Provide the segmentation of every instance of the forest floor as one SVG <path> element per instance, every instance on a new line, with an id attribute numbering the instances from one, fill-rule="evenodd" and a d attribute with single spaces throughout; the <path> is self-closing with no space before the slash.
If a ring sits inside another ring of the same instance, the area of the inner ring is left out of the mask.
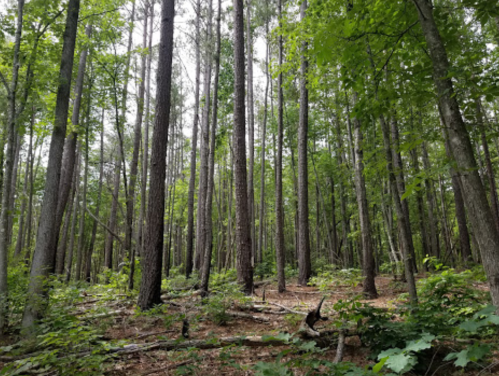
<path id="1" fill-rule="evenodd" d="M 132 351 L 106 358 L 105 374 L 111 376 L 140 375 L 254 375 L 259 368 L 254 366 L 261 362 L 276 365 L 275 370 L 268 366 L 262 375 L 281 375 L 330 374 L 317 371 L 308 374 L 303 364 L 310 364 L 310 360 L 317 359 L 333 362 L 336 356 L 336 346 L 307 355 L 305 351 L 292 350 L 292 345 L 247 347 L 235 345 L 202 350 L 195 348 L 169 350 L 153 349 L 154 345 L 166 341 L 178 340 L 178 344 L 188 341 L 200 340 L 207 344 L 214 343 L 223 338 L 244 337 L 279 336 L 279 333 L 297 333 L 300 323 L 308 312 L 316 308 L 321 299 L 325 297 L 321 312 L 322 316 L 330 317 L 328 321 L 319 321 L 315 327 L 318 332 L 335 329 L 339 319 L 334 306 L 339 302 L 349 301 L 361 295 L 362 285 L 355 283 L 340 284 L 326 287 L 299 287 L 294 280 L 289 280 L 284 293 L 278 293 L 275 282 L 266 282 L 256 287 L 254 296 L 243 301 L 220 301 L 202 309 L 200 296 L 193 290 L 179 291 L 176 296 L 164 296 L 165 304 L 161 309 L 147 314 L 138 314 L 132 300 L 115 293 L 114 300 L 107 298 L 104 303 L 99 296 L 83 292 L 84 298 L 74 306 L 79 317 L 87 317 L 103 327 L 104 333 L 101 340 L 121 346 L 127 345 Z M 389 311 L 402 303 L 400 294 L 405 293 L 404 284 L 389 277 L 376 277 L 379 299 L 367 300 L 358 297 L 356 301 Z M 373 368 L 377 361 L 369 357 L 370 351 L 355 334 L 346 337 L 342 362 L 350 362 L 363 369 Z M 451 362 L 440 362 L 438 370 L 430 363 L 425 373 L 411 373 L 411 375 L 477 375 L 499 374 L 499 367 L 485 369 L 484 366 L 466 372 L 453 366 Z M 474 287 L 480 290 L 487 290 L 486 284 L 477 283 Z M 188 340 L 181 337 L 188 321 Z M 499 358 L 490 360 L 487 365 L 498 362 Z M 258 312 L 254 307 L 260 307 L 263 312 Z M 2 364 L 0 359 L 0 371 L 7 362 Z M 287 364 L 284 369 L 278 364 Z"/>
<path id="2" fill-rule="evenodd" d="M 133 343 L 149 343 L 160 340 L 180 338 L 183 324 L 182 317 L 190 317 L 189 339 L 211 340 L 225 337 L 274 335 L 297 332 L 302 316 L 283 311 L 279 306 L 305 313 L 315 308 L 323 296 L 327 296 L 322 308 L 322 316 L 334 318 L 335 314 L 334 305 L 339 301 L 346 301 L 362 293 L 362 284 L 339 285 L 321 291 L 316 287 L 302 287 L 297 285 L 295 280 L 289 282 L 285 293 L 278 293 L 276 284 L 272 283 L 256 288 L 252 299 L 253 303 L 263 305 L 261 296 L 265 293 L 265 303 L 278 310 L 270 312 L 250 312 L 255 319 L 232 317 L 222 325 L 218 325 L 195 309 L 193 303 L 200 302 L 200 297 L 185 297 L 181 299 L 175 299 L 175 305 L 167 308 L 167 319 L 155 317 L 134 317 L 133 307 L 128 307 L 114 325 L 108 329 L 107 334 L 112 339 L 129 339 L 146 334 L 152 334 L 146 338 L 138 339 Z M 295 356 L 299 358 L 299 353 L 283 351 L 283 347 L 248 347 L 235 346 L 228 348 L 220 349 L 169 351 L 152 351 L 140 352 L 117 359 L 109 375 L 156 375 L 181 374 L 204 375 L 251 375 L 255 373 L 253 366 L 259 362 L 275 362 L 277 358 L 284 362 L 289 361 Z M 373 307 L 390 309 L 401 303 L 398 299 L 399 295 L 405 292 L 404 284 L 389 277 L 376 277 L 379 298 L 371 300 L 359 299 L 359 303 L 368 303 Z M 376 362 L 369 358 L 370 352 L 368 348 L 363 346 L 358 336 L 346 337 L 343 362 L 350 362 L 362 368 L 374 365 Z M 479 375 L 481 370 L 464 372 L 451 366 L 428 375 Z M 334 347 L 316 356 L 332 362 L 337 354 Z M 334 327 L 334 320 L 316 323 L 315 329 L 320 332 Z M 297 360 L 295 369 L 287 369 L 296 375 L 305 374 Z M 476 284 L 475 288 L 487 290 L 486 284 Z M 276 370 L 273 374 L 278 375 L 280 371 Z M 231 312 L 237 311 L 233 305 Z M 174 332 L 164 334 L 165 330 Z"/>

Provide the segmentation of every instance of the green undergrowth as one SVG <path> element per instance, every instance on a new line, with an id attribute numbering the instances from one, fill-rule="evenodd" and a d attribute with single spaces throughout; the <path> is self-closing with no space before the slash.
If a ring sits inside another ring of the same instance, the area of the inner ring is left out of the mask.
<path id="1" fill-rule="evenodd" d="M 324 309 L 324 314 L 331 317 L 327 328 L 356 331 L 364 347 L 369 349 L 369 364 L 363 367 L 347 362 L 335 364 L 331 361 L 331 351 L 317 347 L 315 341 L 305 341 L 285 332 L 265 337 L 270 341 L 276 339 L 287 342 L 288 346 L 268 349 L 273 353 L 269 360 L 248 364 L 234 360 L 233 356 L 245 353 L 240 346 L 232 346 L 219 350 L 219 362 L 222 370 L 230 369 L 257 375 L 293 375 L 296 370 L 308 375 L 374 375 L 431 374 L 439 367 L 453 367 L 458 370 L 484 370 L 491 362 L 491 356 L 498 348 L 497 339 L 499 320 L 495 307 L 490 305 L 490 295 L 483 289 L 484 273 L 480 267 L 461 272 L 436 265 L 433 272 L 418 281 L 419 304 L 415 306 L 408 305 L 406 293 L 398 296 L 388 308 L 377 308 L 363 302 L 360 296 L 349 296 Z M 52 373 L 79 375 L 101 375 L 115 363 L 108 349 L 125 345 L 127 341 L 110 341 L 103 336 L 115 320 L 105 315 L 120 307 L 131 309 L 136 300 L 137 291 L 127 291 L 128 274 L 125 266 L 120 273 L 107 272 L 99 277 L 99 284 L 91 285 L 82 282 L 66 284 L 56 279 L 49 280 L 50 301 L 45 318 L 37 326 L 31 336 L 19 336 L 19 342 L 0 348 L 0 356 L 5 357 L 11 356 L 13 360 L 0 371 L 0 375 L 15 375 Z M 166 303 L 144 313 L 137 310 L 128 320 L 140 320 L 143 326 L 149 319 L 153 327 L 160 321 L 167 331 L 184 320 L 189 323 L 191 333 L 195 333 L 202 321 L 210 321 L 217 325 L 225 325 L 235 319 L 228 313 L 236 305 L 244 309 L 252 304 L 252 300 L 240 292 L 234 269 L 223 273 L 212 273 L 209 297 L 190 303 L 182 310 L 171 310 Z M 27 279 L 27 269 L 21 266 L 10 274 L 9 282 L 12 286 L 10 298 L 11 324 L 14 333 L 19 333 Z M 339 286 L 356 287 L 361 277 L 360 271 L 352 269 L 341 270 L 325 269 L 310 281 L 326 294 Z M 172 271 L 170 278 L 163 281 L 163 287 L 167 292 L 193 288 L 200 282 L 196 274 L 187 280 L 178 267 Z M 176 374 L 193 374 L 203 365 L 197 348 L 175 352 L 178 361 L 188 359 L 190 363 L 177 367 Z M 284 320 L 292 327 L 297 325 L 301 318 L 288 314 Z M 165 340 L 178 337 L 178 332 L 174 337 L 167 335 L 158 337 Z M 82 305 L 86 301 L 95 301 L 90 305 Z"/>

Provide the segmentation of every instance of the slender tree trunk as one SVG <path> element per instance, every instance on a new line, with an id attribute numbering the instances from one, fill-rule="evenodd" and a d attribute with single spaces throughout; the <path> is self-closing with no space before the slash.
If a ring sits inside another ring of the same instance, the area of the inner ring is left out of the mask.
<path id="1" fill-rule="evenodd" d="M 206 39 L 206 46 L 203 95 L 204 103 L 202 108 L 201 131 L 200 160 L 200 168 L 197 213 L 197 220 L 196 251 L 195 266 L 197 270 L 201 270 L 202 262 L 204 258 L 203 253 L 205 249 L 205 237 L 206 232 L 205 225 L 205 218 L 207 202 L 207 197 L 209 165 L 209 134 L 211 95 L 212 56 L 211 46 L 212 42 L 212 0 L 208 0 L 207 32 Z"/>
<path id="2" fill-rule="evenodd" d="M 447 211 L 446 209 L 444 187 L 441 175 L 439 175 L 439 181 L 440 201 L 442 214 L 441 215 L 441 220 L 445 246 L 446 250 L 446 258 L 451 256 L 451 265 L 454 266 L 454 260 L 452 252 L 452 244 L 450 231 L 448 225 Z"/>
<path id="3" fill-rule="evenodd" d="M 221 41 L 221 0 L 218 0 L 217 28 L 216 41 L 215 64 L 214 89 L 213 96 L 212 123 L 210 152 L 209 159 L 209 165 L 208 188 L 206 198 L 205 226 L 205 236 L 204 255 L 201 286 L 204 296 L 208 293 L 209 280 L 211 267 L 212 251 L 213 246 L 212 221 L 212 212 L 214 185 L 216 141 L 217 118 L 218 106 L 218 90 L 220 67 Z"/>
<path id="4" fill-rule="evenodd" d="M 284 230 L 283 190 L 283 149 L 284 121 L 283 116 L 284 112 L 283 83 L 282 71 L 279 71 L 278 80 L 278 120 L 277 143 L 277 150 L 275 170 L 275 175 L 276 182 L 275 193 L 276 201 L 275 205 L 276 217 L 276 237 L 275 241 L 276 247 L 276 261 L 278 285 L 278 290 L 281 294 L 286 289 L 285 278 L 285 253 Z M 282 35 L 278 35 L 279 55 L 279 68 L 283 63 L 283 40 Z M 282 10 L 282 0 L 278 1 L 278 16 L 279 24 L 281 24 Z M 263 159 L 261 163 L 266 163 Z"/>
<path id="5" fill-rule="evenodd" d="M 407 232 L 408 236 L 407 240 L 409 249 L 408 249 L 413 265 L 413 272 L 418 273 L 417 263 L 413 241 L 411 228 L 409 207 L 407 199 L 402 199 L 402 197 L 405 193 L 405 179 L 401 154 L 400 151 L 400 146 L 398 124 L 395 113 L 393 113 L 390 122 L 393 146 L 392 145 L 393 165 L 399 194 L 407 228 Z"/>
<path id="6" fill-rule="evenodd" d="M 18 81 L 18 76 L 20 64 L 19 60 L 23 20 L 24 0 L 18 0 L 17 13 L 17 23 L 15 36 L 13 60 L 13 70 L 11 82 L 8 91 L 7 140 L 7 149 L 5 161 L 5 171 L 2 180 L 3 184 L 2 191 L 2 202 L 0 214 L 0 335 L 4 333 L 7 325 L 7 303 L 8 296 L 7 273 L 7 265 L 9 242 L 8 243 L 9 221 L 9 211 L 12 185 L 10 183 L 12 179 L 14 166 L 13 154 L 16 140 L 15 136 L 16 132 L 16 96 Z"/>
<path id="7" fill-rule="evenodd" d="M 298 283 L 303 286 L 306 286 L 311 275 L 310 245 L 308 197 L 308 94 L 307 84 L 308 64 L 306 56 L 307 42 L 302 42 L 302 49 L 300 77 L 300 106 L 298 136 L 298 219 L 299 224 L 298 235 L 298 258 L 299 270 Z M 306 18 L 307 0 L 304 0 L 301 5 L 300 12 L 300 17 L 302 21 Z"/>
<path id="8" fill-rule="evenodd" d="M 72 267 L 73 263 L 74 248 L 78 219 L 78 214 L 81 214 L 80 209 L 80 175 L 79 168 L 80 170 L 79 156 L 77 156 L 77 164 L 74 171 L 75 177 L 74 184 L 75 182 L 74 191 L 74 199 L 72 219 L 71 226 L 71 230 L 69 244 L 69 251 L 66 270 L 66 284 L 71 280 Z M 65 247 L 65 243 L 63 246 Z"/>
<path id="9" fill-rule="evenodd" d="M 253 278 L 251 234 L 250 221 L 249 215 L 247 185 L 246 152 L 246 142 L 245 138 L 246 134 L 245 119 L 245 69 L 244 46 L 244 11 L 243 0 L 234 0 L 234 110 L 233 135 L 235 188 L 236 204 L 236 232 L 237 254 L 237 270 L 238 280 L 242 287 L 243 291 L 248 295 L 253 293 Z"/>
<path id="10" fill-rule="evenodd" d="M 87 206 L 87 194 L 88 172 L 88 147 L 89 149 L 88 140 L 88 124 L 87 122 L 86 138 L 84 151 L 85 167 L 83 173 L 84 174 L 83 179 L 82 205 L 79 226 L 78 240 L 77 251 L 77 260 L 75 274 L 75 280 L 81 280 L 81 275 L 84 258 L 84 253 L 85 221 Z"/>
<path id="11" fill-rule="evenodd" d="M 438 235 L 438 225 L 437 220 L 435 216 L 436 210 L 436 203 L 434 186 L 431 178 L 425 178 L 425 186 L 428 204 L 429 208 L 428 213 L 430 228 L 431 245 L 432 255 L 438 258 L 440 257 L 440 247 Z M 426 143 L 423 143 L 422 146 L 423 166 L 426 171 L 430 171 L 430 162 L 427 149 L 426 147 Z"/>
<path id="12" fill-rule="evenodd" d="M 35 120 L 35 109 L 33 105 L 31 117 L 30 132 L 28 153 L 27 155 L 23 188 L 21 209 L 20 212 L 19 227 L 18 234 L 15 251 L 15 258 L 19 258 L 24 248 L 25 222 L 25 215 L 28 197 L 28 181 L 30 174 L 30 168 L 32 161 L 34 157 L 33 148 L 33 132 Z"/>
<path id="13" fill-rule="evenodd" d="M 194 199 L 196 175 L 196 165 L 197 143 L 199 116 L 200 94 L 200 72 L 201 68 L 200 55 L 200 16 L 201 9 L 200 0 L 197 0 L 196 5 L 196 22 L 195 26 L 196 30 L 196 35 L 195 46 L 196 50 L 195 54 L 196 58 L 195 89 L 194 120 L 193 127 L 191 153 L 189 187 L 188 198 L 188 221 L 186 255 L 186 277 L 188 278 L 192 272 L 193 266 L 193 258 L 194 220 Z"/>
<path id="14" fill-rule="evenodd" d="M 30 173 L 30 189 L 28 205 L 27 222 L 26 250 L 25 257 L 26 264 L 28 264 L 31 256 L 32 237 L 33 219 L 33 202 L 34 188 L 34 184 L 38 169 L 38 167 L 40 164 L 43 147 L 40 147 L 40 151 L 37 160 L 37 166 L 34 172 L 34 157 L 31 162 Z"/>
<path id="15" fill-rule="evenodd" d="M 71 218 L 73 211 L 73 207 L 75 199 L 75 195 L 76 187 L 78 180 L 76 174 L 76 170 L 75 168 L 73 179 L 72 187 L 70 191 L 70 196 L 66 210 L 61 237 L 61 239 L 58 243 L 56 262 L 56 267 L 55 271 L 57 275 L 62 275 L 64 272 L 64 267 L 66 259 L 67 240 L 68 238 L 69 230 L 71 226 Z"/>
<path id="16" fill-rule="evenodd" d="M 252 244 L 252 263 L 254 266 L 256 257 L 255 226 L 254 193 L 254 156 L 255 152 L 254 143 L 254 104 L 253 81 L 253 37 L 251 29 L 251 10 L 252 4 L 251 0 L 246 0 L 246 28 L 247 50 L 247 93 L 248 131 L 249 155 L 248 178 L 248 201 L 249 215 Z"/>
<path id="17" fill-rule="evenodd" d="M 263 262 L 263 243 L 265 208 L 265 175 L 266 163 L 265 159 L 266 149 L 266 135 L 268 111 L 268 105 L 269 77 L 270 73 L 268 68 L 269 62 L 269 43 L 268 18 L 266 24 L 266 38 L 267 42 L 266 47 L 266 58 L 265 62 L 266 70 L 266 85 L 264 97 L 264 113 L 261 140 L 261 154 L 260 190 L 259 224 L 258 244 L 257 255 L 257 263 Z"/>
<path id="18" fill-rule="evenodd" d="M 371 227 L 368 208 L 366 185 L 364 175 L 364 143 L 360 120 L 354 116 L 353 120 L 354 132 L 355 172 L 355 188 L 358 206 L 362 243 L 362 258 L 361 262 L 365 279 L 363 286 L 363 291 L 366 296 L 371 299 L 377 298 L 378 296 L 375 284 L 375 267 Z M 354 97 L 354 105 L 357 100 L 356 98 L 357 94 L 355 92 Z"/>
<path id="19" fill-rule="evenodd" d="M 100 145 L 100 163 L 99 178 L 97 198 L 95 213 L 95 218 L 99 218 L 103 184 L 104 172 L 104 127 L 105 111 L 103 107 L 101 118 Z M 96 238 L 98 221 L 94 218 L 93 224 L 91 238 L 87 252 L 86 268 L 86 272 L 85 274 L 87 282 L 90 282 L 91 264 L 94 247 Z"/>
<path id="20" fill-rule="evenodd" d="M 149 135 L 150 113 L 151 72 L 152 58 L 152 41 L 153 35 L 154 13 L 154 1 L 152 1 L 150 5 L 150 12 L 149 33 L 147 67 L 147 79 L 145 113 L 145 124 L 143 145 L 142 166 L 141 203 L 138 235 L 139 241 L 136 243 L 140 246 L 138 253 L 141 256 L 144 245 L 143 228 L 146 214 L 147 194 L 146 195 L 147 187 L 148 168 L 149 156 Z"/>
<path id="21" fill-rule="evenodd" d="M 470 237 L 467 224 L 464 200 L 462 193 L 462 186 L 460 178 L 454 167 L 450 167 L 450 171 L 452 182 L 452 187 L 454 196 L 455 208 L 455 212 L 459 230 L 459 237 L 461 256 L 465 265 L 472 260 L 472 256 L 470 242 Z M 445 145 L 447 157 L 452 161 L 452 157 L 450 149 L 449 141 L 445 139 Z"/>
<path id="22" fill-rule="evenodd" d="M 70 92 L 71 88 L 71 79 L 77 30 L 80 0 L 70 0 L 68 4 L 68 13 L 64 35 L 58 89 L 57 94 L 54 125 L 48 158 L 48 162 L 44 192 L 45 192 L 41 210 L 41 219 L 38 227 L 36 244 L 32 263 L 26 304 L 22 324 L 23 328 L 30 328 L 43 313 L 47 300 L 45 278 L 54 271 L 55 263 L 55 250 L 52 246 L 56 230 L 55 226 L 56 214 L 59 197 L 59 188 L 62 156 L 66 131 Z"/>
<path id="23" fill-rule="evenodd" d="M 422 190 L 420 189 L 416 191 L 416 196 L 418 215 L 418 219 L 421 235 L 422 248 L 423 256 L 425 257 L 431 253 L 431 252 L 426 224 L 426 220 Z M 420 174 L 419 160 L 416 147 L 410 151 L 412 163 L 412 167 L 416 176 Z"/>
<path id="24" fill-rule="evenodd" d="M 453 84 L 450 77 L 448 77 L 449 63 L 445 48 L 435 21 L 432 7 L 428 0 L 413 0 L 417 8 L 420 22 L 428 47 L 429 54 L 433 64 L 433 76 L 446 127 L 446 137 L 450 142 L 451 151 L 456 162 L 458 170 L 461 174 L 464 196 L 471 222 L 479 244 L 481 257 L 489 282 L 493 305 L 499 306 L 499 252 L 499 234 L 495 225 L 490 220 L 492 213 L 486 197 L 485 190 L 476 169 L 477 165 L 471 144 L 469 135 L 461 115 L 458 102 L 453 88 Z"/>
<path id="25" fill-rule="evenodd" d="M 413 265 L 414 265 L 410 251 L 410 237 L 409 228 L 407 225 L 401 200 L 401 196 L 394 169 L 394 164 L 395 156 L 393 152 L 392 144 L 390 138 L 390 132 L 389 127 L 384 118 L 381 114 L 380 121 L 383 137 L 387 165 L 392 196 L 395 207 L 399 230 L 405 270 L 405 276 L 407 281 L 410 299 L 412 304 L 417 304 L 417 293 L 413 269 Z"/>
<path id="26" fill-rule="evenodd" d="M 174 28 L 175 0 L 163 0 L 160 30 L 161 30 L 157 79 L 157 97 L 156 114 L 152 146 L 150 187 L 148 202 L 155 205 L 148 205 L 147 210 L 145 236 L 145 245 L 143 255 L 143 262 L 141 286 L 139 295 L 138 304 L 141 309 L 146 310 L 161 302 L 161 278 L 162 262 L 161 255 L 163 243 L 165 200 L 165 180 L 166 168 L 165 164 L 168 139 L 168 130 L 170 123 L 171 89 L 172 83 L 173 37 Z"/>
<path id="27" fill-rule="evenodd" d="M 486 168 L 486 173 L 489 185 L 490 192 L 490 200 L 493 219 L 497 229 L 499 230 L 499 205 L 497 191 L 497 186 L 496 182 L 487 139 L 485 131 L 485 127 L 483 119 L 482 107 L 479 98 L 475 99 L 477 125 L 480 133 L 482 146 L 484 152 L 484 156 Z"/>

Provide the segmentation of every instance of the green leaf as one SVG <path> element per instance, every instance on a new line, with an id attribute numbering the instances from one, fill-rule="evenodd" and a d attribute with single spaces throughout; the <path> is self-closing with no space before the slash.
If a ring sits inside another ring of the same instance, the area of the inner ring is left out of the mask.
<path id="1" fill-rule="evenodd" d="M 373 368 L 373 372 L 378 373 L 380 372 L 384 365 L 387 361 L 390 358 L 388 357 L 383 357 L 380 362 L 377 363 Z"/>
<path id="2" fill-rule="evenodd" d="M 395 372 L 400 374 L 409 371 L 416 363 L 415 357 L 405 354 L 401 353 L 397 355 L 390 356 L 386 362 L 387 367 L 388 367 Z"/>

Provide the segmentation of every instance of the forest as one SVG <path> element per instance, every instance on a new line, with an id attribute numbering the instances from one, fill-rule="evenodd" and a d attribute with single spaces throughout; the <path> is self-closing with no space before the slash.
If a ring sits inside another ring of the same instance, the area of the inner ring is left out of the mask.
<path id="1" fill-rule="evenodd" d="M 499 375 L 499 3 L 489 0 L 0 0 L 0 375 L 241 375 L 278 376 L 307 375 L 388 376 Z"/>

